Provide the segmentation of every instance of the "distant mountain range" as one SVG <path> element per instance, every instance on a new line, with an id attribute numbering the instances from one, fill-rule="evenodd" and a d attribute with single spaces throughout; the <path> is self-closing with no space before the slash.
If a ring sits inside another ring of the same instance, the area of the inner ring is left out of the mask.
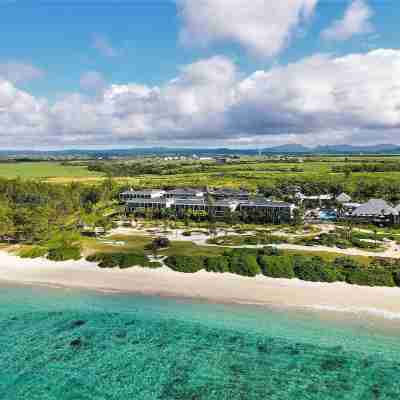
<path id="1" fill-rule="evenodd" d="M 382 144 L 366 146 L 354 145 L 325 145 L 314 147 L 307 147 L 300 144 L 289 144 L 269 148 L 265 148 L 262 152 L 268 154 L 275 154 L 279 153 L 286 154 L 358 154 L 400 154 L 400 146 L 392 144 Z"/>
<path id="2" fill-rule="evenodd" d="M 33 158 L 54 157 L 61 158 L 65 157 L 94 158 L 107 158 L 137 156 L 169 156 L 173 155 L 182 156 L 190 156 L 194 154 L 201 156 L 234 155 L 255 155 L 259 154 L 268 155 L 316 155 L 367 154 L 400 154 L 400 145 L 388 144 L 381 144 L 368 146 L 350 145 L 323 145 L 315 147 L 307 147 L 300 144 L 288 144 L 262 149 L 240 149 L 218 148 L 209 149 L 199 148 L 175 148 L 161 147 L 139 148 L 111 149 L 82 149 L 48 150 L 39 151 L 31 150 L 0 150 L 0 157 L 7 158 Z"/>

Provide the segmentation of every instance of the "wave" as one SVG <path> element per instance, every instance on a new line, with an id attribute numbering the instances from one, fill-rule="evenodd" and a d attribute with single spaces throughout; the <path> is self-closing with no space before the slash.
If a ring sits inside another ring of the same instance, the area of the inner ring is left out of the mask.
<path id="1" fill-rule="evenodd" d="M 400 320 L 400 312 L 394 312 L 376 308 L 362 307 L 356 307 L 352 306 L 350 307 L 346 307 L 323 305 L 313 305 L 306 308 L 321 311 L 326 311 L 343 313 L 362 314 L 366 314 L 374 316 L 391 320 Z"/>

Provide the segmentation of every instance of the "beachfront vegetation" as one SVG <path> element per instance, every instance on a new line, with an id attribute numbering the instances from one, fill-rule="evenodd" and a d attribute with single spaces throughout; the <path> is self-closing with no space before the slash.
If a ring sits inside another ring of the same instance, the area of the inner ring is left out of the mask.
<path id="1" fill-rule="evenodd" d="M 152 262 L 148 260 L 147 256 L 143 253 L 124 253 L 117 252 L 113 253 L 98 253 L 88 256 L 86 259 L 91 262 L 97 262 L 100 268 L 118 268 L 123 269 L 138 266 L 153 268 L 157 268 L 161 266 L 161 264 L 157 262 Z"/>
<path id="2" fill-rule="evenodd" d="M 236 249 L 226 250 L 223 255 L 217 257 L 195 256 L 171 256 L 166 259 L 166 264 L 175 271 L 187 273 L 192 273 L 204 270 L 215 272 L 229 272 L 244 276 L 255 276 L 261 273 L 266 276 L 274 278 L 297 278 L 305 281 L 320 282 L 344 282 L 366 286 L 387 286 L 392 287 L 400 284 L 400 262 L 393 261 L 389 266 L 386 260 L 375 259 L 367 266 L 351 257 L 337 257 L 331 261 L 327 261 L 318 256 L 306 256 L 300 253 L 296 254 L 291 254 L 272 248 L 267 247 L 262 249 Z"/>

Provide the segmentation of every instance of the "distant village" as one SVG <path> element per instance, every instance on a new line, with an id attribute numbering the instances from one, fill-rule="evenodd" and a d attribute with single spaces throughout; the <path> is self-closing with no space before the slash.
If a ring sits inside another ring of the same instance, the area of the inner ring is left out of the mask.
<path id="1" fill-rule="evenodd" d="M 342 193 L 337 196 L 326 194 L 308 196 L 299 191 L 294 194 L 292 202 L 286 202 L 269 199 L 242 189 L 238 190 L 225 188 L 219 189 L 207 189 L 203 190 L 190 188 L 179 188 L 171 190 L 151 189 L 135 190 L 131 189 L 123 192 L 119 196 L 127 214 L 148 210 L 161 211 L 167 210 L 181 218 L 189 212 L 196 213 L 213 214 L 216 218 L 225 216 L 232 213 L 237 213 L 242 216 L 256 213 L 260 218 L 260 222 L 279 224 L 289 224 L 299 217 L 306 222 L 316 223 L 321 222 L 350 221 L 357 223 L 367 223 L 390 226 L 400 224 L 400 205 L 394 206 L 382 199 L 371 199 L 365 203 L 354 202 L 348 194 Z"/>

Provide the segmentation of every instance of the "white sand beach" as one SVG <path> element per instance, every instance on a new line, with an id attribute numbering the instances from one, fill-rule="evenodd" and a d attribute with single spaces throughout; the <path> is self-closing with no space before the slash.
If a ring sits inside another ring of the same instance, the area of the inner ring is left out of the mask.
<path id="1" fill-rule="evenodd" d="M 0 255 L 0 282 L 9 283 L 28 284 L 91 289 L 105 291 L 113 291 L 132 292 L 144 294 L 194 298 L 226 303 L 240 303 L 289 307 L 312 308 L 324 310 L 367 313 L 393 319 L 400 319 L 400 288 L 363 287 L 341 283 L 314 283 L 297 280 L 273 279 L 262 276 L 250 278 L 229 274 L 220 274 L 203 271 L 193 274 L 186 274 L 173 271 L 168 268 L 150 269 L 138 267 L 124 270 L 102 269 L 84 260 L 78 261 L 54 262 L 44 259 L 23 259 L 1 250 Z"/>

